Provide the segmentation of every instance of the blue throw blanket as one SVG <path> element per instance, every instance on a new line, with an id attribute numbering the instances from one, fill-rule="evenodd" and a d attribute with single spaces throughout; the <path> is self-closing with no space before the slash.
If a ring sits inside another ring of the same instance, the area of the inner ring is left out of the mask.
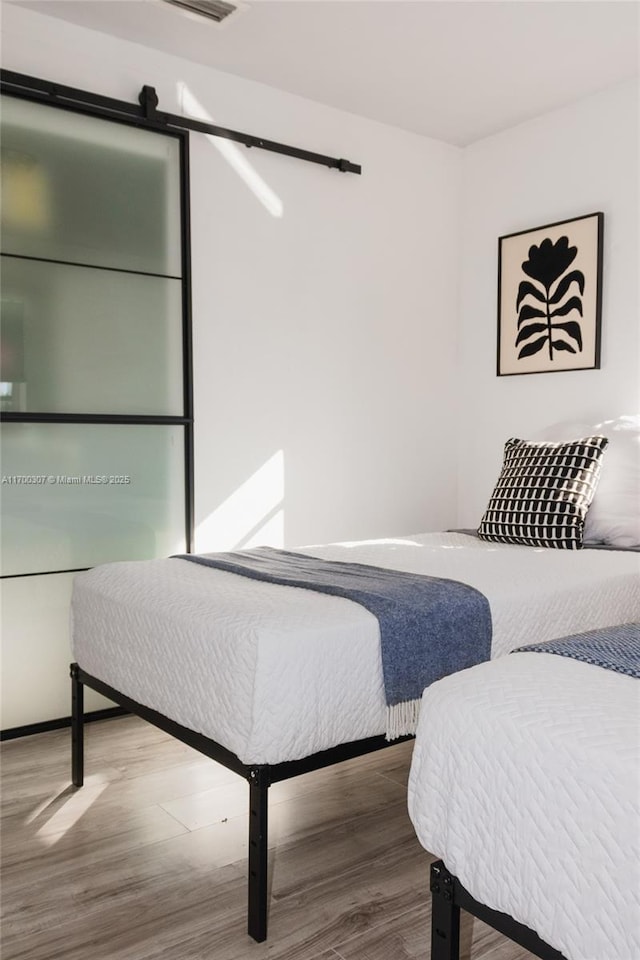
<path id="1" fill-rule="evenodd" d="M 489 603 L 484 595 L 473 587 L 456 581 L 398 571 L 362 564 L 325 560 L 262 546 L 252 550 L 204 555 L 182 555 L 178 558 L 270 583 L 302 588 L 345 598 L 360 604 L 377 617 L 380 628 L 382 663 L 387 708 L 387 738 L 391 739 L 415 732 L 422 693 L 426 686 L 447 675 L 490 658 L 492 626 Z"/>
<path id="2" fill-rule="evenodd" d="M 592 630 L 587 632 L 537 644 L 520 647 L 511 652 L 539 652 L 555 654 L 586 662 L 636 678 L 640 678 L 640 623 L 630 623 L 611 627 Z"/>

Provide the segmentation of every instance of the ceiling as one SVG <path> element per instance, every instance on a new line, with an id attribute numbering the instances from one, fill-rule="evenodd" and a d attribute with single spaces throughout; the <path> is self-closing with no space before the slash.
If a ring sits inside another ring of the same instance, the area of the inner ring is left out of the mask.
<path id="1" fill-rule="evenodd" d="M 241 9 L 219 25 L 193 17 L 160 0 L 17 0 L 20 6 L 154 48 L 382 122 L 457 145 L 465 145 L 638 74 L 640 54 L 639 4 L 631 0 L 369 0 L 241 0 Z"/>

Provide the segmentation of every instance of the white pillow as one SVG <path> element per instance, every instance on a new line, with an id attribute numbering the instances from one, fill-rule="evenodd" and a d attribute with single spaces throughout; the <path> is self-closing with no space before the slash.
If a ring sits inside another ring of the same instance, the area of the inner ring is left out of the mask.
<path id="1" fill-rule="evenodd" d="M 627 547 L 640 546 L 640 415 L 628 415 L 597 423 L 575 422 L 558 423 L 540 432 L 539 439 L 546 440 L 564 441 L 595 434 L 601 434 L 609 438 L 609 444 L 603 455 L 599 483 L 585 520 L 584 542 L 601 542 L 616 547 Z"/>

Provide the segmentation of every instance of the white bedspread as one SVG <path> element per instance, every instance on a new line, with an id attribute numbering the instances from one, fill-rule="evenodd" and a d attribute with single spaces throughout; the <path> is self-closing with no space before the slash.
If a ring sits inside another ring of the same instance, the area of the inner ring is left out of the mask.
<path id="1" fill-rule="evenodd" d="M 640 681 L 608 670 L 550 654 L 520 653 L 448 677 L 431 686 L 424 694 L 409 784 L 409 811 L 422 846 L 441 859 L 475 899 L 526 924 L 570 960 L 639 960 L 640 948 Z"/>
<path id="2" fill-rule="evenodd" d="M 128 696 L 221 743 L 247 763 L 273 763 L 296 759 L 339 744 L 385 732 L 385 707 L 377 621 L 367 610 L 348 600 L 254 581 L 178 559 L 106 564 L 76 576 L 72 601 L 72 653 L 83 669 Z M 494 657 L 534 638 L 543 640 L 617 621 L 640 619 L 640 554 L 602 551 L 562 551 L 486 543 L 462 534 L 427 534 L 409 538 L 305 548 L 305 552 L 325 558 L 366 563 L 461 580 L 481 590 L 491 601 Z"/>

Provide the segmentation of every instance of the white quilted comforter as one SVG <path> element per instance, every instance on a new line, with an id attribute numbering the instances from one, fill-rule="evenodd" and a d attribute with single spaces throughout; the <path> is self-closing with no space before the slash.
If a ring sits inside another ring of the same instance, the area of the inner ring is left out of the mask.
<path id="1" fill-rule="evenodd" d="M 246 763 L 273 763 L 297 759 L 345 742 L 385 733 L 385 707 L 377 621 L 368 611 L 353 602 L 300 589 L 261 583 L 179 559 L 110 563 L 76 576 L 72 601 L 72 645 L 74 657 L 85 671 L 130 697 L 223 744 Z M 324 558 L 365 563 L 460 580 L 480 589 L 491 602 L 494 657 L 533 639 L 544 640 L 613 622 L 640 619 L 640 554 L 586 550 L 574 552 L 485 543 L 466 535 L 450 533 L 309 548 L 303 551 Z"/>
<path id="2" fill-rule="evenodd" d="M 550 654 L 520 653 L 452 675 L 431 686 L 424 694 L 409 784 L 409 812 L 422 845 L 442 860 L 475 899 L 524 923 L 570 960 L 639 960 L 640 952 L 640 681 L 608 670 Z"/>

